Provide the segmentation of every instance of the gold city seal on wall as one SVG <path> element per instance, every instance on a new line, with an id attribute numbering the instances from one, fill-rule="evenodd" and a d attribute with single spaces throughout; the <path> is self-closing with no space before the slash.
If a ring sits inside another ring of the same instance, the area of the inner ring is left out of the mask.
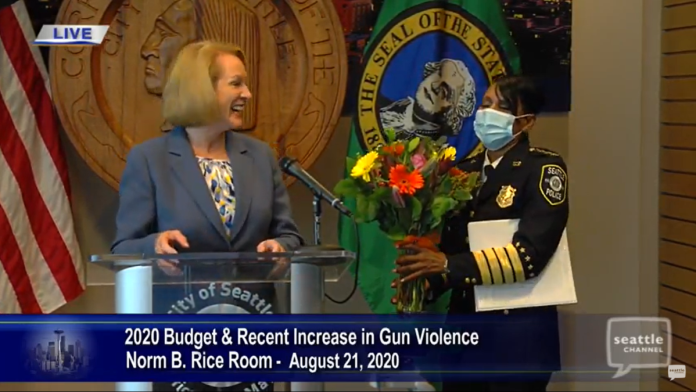
<path id="1" fill-rule="evenodd" d="M 254 96 L 245 108 L 243 131 L 272 145 L 277 155 L 293 156 L 307 168 L 313 164 L 327 144 L 336 126 L 344 99 L 347 76 L 347 60 L 342 28 L 331 0 L 64 0 L 57 18 L 56 24 L 110 25 L 109 30 L 102 44 L 94 47 L 57 47 L 52 49 L 50 58 L 51 84 L 57 110 L 64 129 L 80 155 L 97 174 L 113 187 L 118 186 L 128 152 L 133 145 L 160 135 L 171 126 L 164 124 L 160 113 L 161 95 L 167 70 L 180 49 L 187 43 L 207 39 L 237 43 L 246 53 L 250 88 Z"/>

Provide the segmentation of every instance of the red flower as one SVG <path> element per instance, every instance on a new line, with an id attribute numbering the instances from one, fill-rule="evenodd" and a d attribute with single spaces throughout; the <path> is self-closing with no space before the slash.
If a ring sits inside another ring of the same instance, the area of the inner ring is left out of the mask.
<path id="1" fill-rule="evenodd" d="M 421 174 L 417 171 L 409 172 L 407 167 L 401 164 L 391 167 L 389 174 L 390 185 L 397 188 L 400 194 L 412 195 L 419 189 L 423 188 L 424 180 Z"/>
<path id="2" fill-rule="evenodd" d="M 433 232 L 421 237 L 413 235 L 408 235 L 404 240 L 398 241 L 396 243 L 397 248 L 407 245 L 415 245 L 419 247 L 431 250 L 436 252 L 439 251 L 438 246 L 441 240 L 438 232 Z"/>
<path id="3" fill-rule="evenodd" d="M 404 152 L 405 148 L 406 147 L 402 144 L 400 143 L 396 143 L 398 144 L 382 146 L 384 147 L 382 149 L 385 154 L 390 154 L 395 156 L 399 156 Z"/>
<path id="4" fill-rule="evenodd" d="M 465 173 L 456 167 L 453 167 L 449 169 L 449 173 L 451 175 L 449 176 L 458 177 L 465 174 Z"/>

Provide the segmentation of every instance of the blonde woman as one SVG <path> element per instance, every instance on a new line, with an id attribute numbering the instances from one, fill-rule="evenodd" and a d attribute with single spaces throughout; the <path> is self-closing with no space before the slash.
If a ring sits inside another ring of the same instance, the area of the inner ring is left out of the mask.
<path id="1" fill-rule="evenodd" d="M 304 244 L 292 217 L 288 194 L 271 148 L 263 142 L 233 131 L 242 126 L 242 113 L 252 94 L 248 89 L 244 54 L 237 46 L 207 41 L 188 44 L 180 52 L 173 65 L 162 95 L 164 119 L 176 127 L 169 133 L 131 148 L 121 181 L 119 207 L 116 220 L 117 232 L 111 251 L 120 254 L 175 254 L 183 252 L 274 252 L 291 251 Z M 272 304 L 275 296 L 273 285 L 245 285 L 239 293 L 252 293 L 251 304 L 254 309 L 241 310 L 252 313 L 265 312 L 260 304 Z M 160 261 L 160 267 L 170 274 L 180 273 L 175 262 Z M 222 310 L 229 310 L 231 304 L 220 304 Z M 264 383 L 264 390 L 272 390 L 272 384 Z"/>
<path id="2" fill-rule="evenodd" d="M 269 251 L 276 252 L 298 248 L 303 242 L 291 215 L 290 201 L 272 150 L 265 143 L 232 131 L 242 126 L 242 112 L 251 95 L 246 83 L 246 73 L 243 52 L 236 46 L 212 42 L 197 42 L 185 46 L 176 59 L 163 92 L 163 116 L 176 127 L 165 135 L 135 146 L 130 151 L 120 185 L 120 200 L 117 218 L 117 234 L 111 250 L 115 253 L 150 253 L 171 254 L 180 252 Z"/>

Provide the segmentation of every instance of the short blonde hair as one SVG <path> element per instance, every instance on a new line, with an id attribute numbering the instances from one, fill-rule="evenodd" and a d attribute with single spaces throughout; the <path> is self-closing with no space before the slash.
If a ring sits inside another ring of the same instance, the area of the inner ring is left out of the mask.
<path id="1" fill-rule="evenodd" d="M 244 54 L 240 47 L 236 45 L 211 41 L 202 41 L 188 44 L 182 48 L 171 68 L 162 95 L 162 113 L 165 120 L 172 125 L 186 127 L 207 125 L 220 121 L 222 114 L 218 102 L 215 86 L 221 73 L 216 59 L 221 55 L 228 54 L 236 56 L 244 63 L 245 59 Z"/>

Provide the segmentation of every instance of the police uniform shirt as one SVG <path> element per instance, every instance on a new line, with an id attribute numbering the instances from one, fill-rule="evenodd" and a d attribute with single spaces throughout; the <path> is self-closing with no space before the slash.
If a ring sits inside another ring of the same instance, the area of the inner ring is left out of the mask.
<path id="1" fill-rule="evenodd" d="M 564 160 L 552 151 L 531 147 L 525 134 L 520 141 L 495 162 L 490 162 L 487 175 L 483 173 L 489 161 L 485 152 L 458 163 L 458 168 L 466 173 L 480 172 L 480 184 L 473 194 L 473 198 L 465 208 L 446 222 L 441 241 L 441 250 L 448 258 L 448 272 L 427 277 L 434 298 L 451 289 L 449 314 L 476 314 L 475 285 L 501 285 L 519 283 L 539 275 L 556 251 L 568 219 L 568 180 Z M 506 323 L 495 323 L 495 335 L 502 337 L 490 346 L 491 358 L 499 358 L 508 364 L 535 375 L 541 382 L 531 384 L 516 374 L 491 376 L 483 390 L 495 391 L 514 390 L 544 390 L 551 372 L 560 369 L 560 342 L 556 306 L 485 312 L 512 318 Z M 476 221 L 507 220 L 519 219 L 518 228 L 508 243 L 501 246 L 472 252 L 468 242 L 468 223 Z M 445 382 L 442 390 L 481 390 L 476 386 Z M 467 353 L 461 351 L 453 356 L 453 361 Z M 512 362 L 503 358 L 515 358 Z"/>
<path id="2" fill-rule="evenodd" d="M 483 164 L 480 179 L 481 177 L 481 183 L 485 183 L 487 176 L 487 171 L 491 171 L 486 169 L 486 168 L 490 166 L 493 170 L 498 166 L 502 159 L 503 159 L 504 155 L 498 158 L 493 162 L 490 161 L 488 153 L 488 149 L 484 153 L 484 162 Z"/>
<path id="3" fill-rule="evenodd" d="M 448 220 L 443 231 L 441 249 L 448 257 L 448 271 L 443 274 L 429 277 L 432 298 L 436 298 L 444 292 L 451 289 L 460 292 L 472 289 L 476 285 L 492 285 L 516 283 L 538 276 L 555 252 L 566 226 L 569 212 L 567 190 L 568 182 L 566 164 L 556 152 L 530 146 L 528 138 L 524 137 L 502 157 L 491 163 L 486 151 L 459 163 L 458 168 L 466 172 L 479 172 L 481 181 L 467 207 L 456 216 Z M 471 252 L 468 243 L 468 222 L 485 220 L 520 219 L 519 226 L 510 243 L 505 246 Z M 487 175 L 483 173 L 489 164 L 495 171 Z"/>

